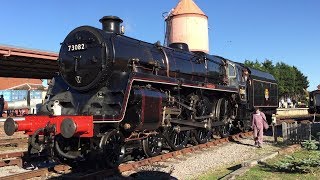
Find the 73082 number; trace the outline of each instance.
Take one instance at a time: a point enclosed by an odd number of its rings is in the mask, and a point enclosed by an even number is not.
[[[81,44],[68,45],[68,51],[74,51],[85,50],[85,44],[81,43]]]

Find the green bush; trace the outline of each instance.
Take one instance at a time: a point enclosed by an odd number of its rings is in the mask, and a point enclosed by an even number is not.
[[[300,158],[292,156],[287,156],[282,160],[274,164],[274,168],[279,171],[281,172],[300,173],[307,173],[314,172],[314,171],[316,167],[320,167],[320,153],[318,153],[314,156],[311,156],[303,158]]]
[[[306,141],[305,141],[301,143],[303,148],[307,150],[314,150],[318,149],[318,147],[316,143],[318,142],[314,140],[308,140]]]

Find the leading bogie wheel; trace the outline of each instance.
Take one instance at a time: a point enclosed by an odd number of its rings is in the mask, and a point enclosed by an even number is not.
[[[147,137],[148,138],[142,140],[143,151],[147,157],[152,157],[156,156],[160,154],[162,149],[162,137],[161,139],[160,135],[156,134],[157,135],[151,135]]]
[[[107,165],[109,167],[114,167],[120,164],[124,157],[125,153],[124,140],[124,136],[119,131],[114,129],[115,130],[110,130],[104,134],[101,138],[99,146],[102,151],[102,160],[106,166]]]

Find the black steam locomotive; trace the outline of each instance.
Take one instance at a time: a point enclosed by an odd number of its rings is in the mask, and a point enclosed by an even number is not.
[[[138,148],[142,149],[146,156],[154,156],[159,154],[164,146],[176,150],[184,148],[190,140],[199,143],[204,143],[210,140],[213,134],[227,136],[233,131],[237,129],[244,131],[250,129],[250,114],[254,107],[260,107],[266,114],[269,122],[278,105],[277,90],[277,84],[273,76],[267,73],[246,67],[242,64],[217,56],[211,55],[201,52],[190,52],[186,43],[175,43],[165,47],[157,43],[153,44],[124,36],[121,32],[121,26],[122,20],[114,16],[106,16],[99,20],[103,26],[103,30],[88,26],[79,27],[70,32],[61,45],[59,60],[60,73],[52,80],[47,93],[47,100],[41,109],[40,115],[26,117],[25,121],[14,122],[10,117],[5,123],[5,132],[10,135],[17,131],[24,131],[30,135],[29,148],[29,153],[36,153],[45,152],[55,157],[78,160],[83,158],[97,156],[110,165],[118,163],[128,151]]]
[[[314,90],[309,93],[309,113],[312,114],[320,114],[320,90]]]

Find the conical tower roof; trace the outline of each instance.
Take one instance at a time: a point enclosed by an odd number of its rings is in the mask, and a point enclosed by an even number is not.
[[[206,16],[204,12],[192,1],[194,0],[180,0],[180,1],[176,7],[171,13],[172,16],[184,14],[197,14]]]

